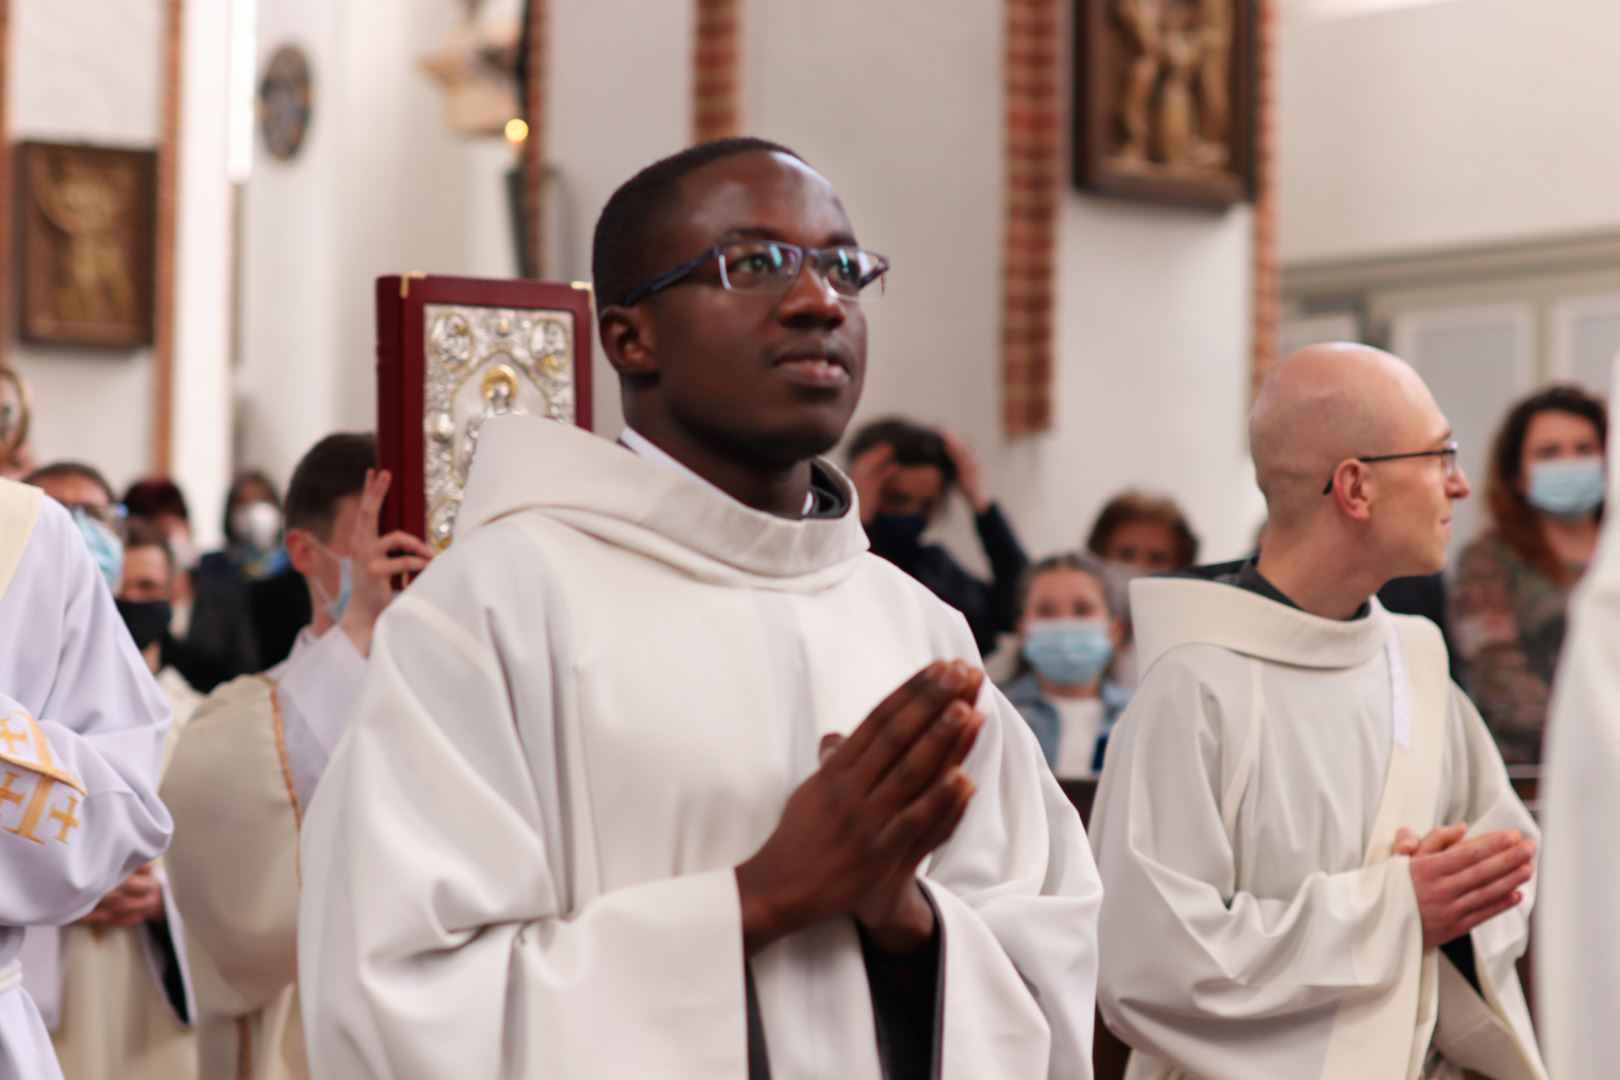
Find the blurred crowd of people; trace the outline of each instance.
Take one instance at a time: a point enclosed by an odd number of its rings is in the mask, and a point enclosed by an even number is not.
[[[1169,496],[1128,489],[1112,495],[1073,548],[1030,560],[1007,513],[989,490],[978,456],[959,434],[910,419],[892,416],[866,424],[848,442],[847,465],[872,549],[962,613],[986,658],[1061,775],[1090,776],[1099,770],[1107,735],[1138,681],[1129,614],[1129,586],[1138,576],[1181,571],[1198,563],[1200,541],[1184,510]],[[1570,592],[1593,557],[1604,509],[1607,414],[1602,400],[1574,385],[1552,385],[1514,404],[1495,435],[1483,484],[1486,526],[1464,544],[1448,575],[1394,582],[1379,595],[1387,608],[1436,620],[1451,646],[1454,673],[1478,705],[1510,766],[1538,763],[1550,691],[1561,647]],[[222,550],[198,552],[185,494],[166,476],[138,479],[119,496],[95,466],[62,460],[35,468],[24,477],[69,509],[104,575],[137,644],[176,690],[205,694],[236,676],[268,670],[286,658],[312,614],[311,589],[289,559],[281,496],[274,480],[258,468],[239,472],[227,492]],[[979,576],[929,534],[953,496],[970,510],[988,576]]]
[[[1129,489],[1111,496],[1074,548],[1030,561],[1011,521],[993,497],[971,446],[947,430],[896,417],[866,424],[849,442],[848,465],[872,548],[962,613],[1004,690],[1034,730],[1048,761],[1061,778],[1099,774],[1109,733],[1139,680],[1129,615],[1129,584],[1139,576],[1183,571],[1199,562],[1200,541],[1185,512],[1172,497]],[[1379,595],[1388,609],[1435,620],[1450,645],[1453,675],[1474,699],[1509,766],[1535,766],[1540,762],[1550,690],[1560,654],[1571,591],[1593,559],[1604,511],[1607,416],[1603,401],[1578,386],[1559,384],[1535,392],[1512,406],[1493,439],[1483,484],[1486,523],[1478,536],[1465,539],[1448,574],[1392,581]],[[952,494],[959,493],[972,515],[990,577],[979,578],[927,534]]]
[[[98,469],[81,461],[60,461],[41,466],[23,477],[68,509],[113,591],[138,646],[155,649],[159,667],[174,670],[192,689],[205,694],[229,679],[269,668],[287,656],[299,629],[309,622],[310,608],[307,593],[287,558],[281,497],[276,484],[259,469],[238,474],[227,493],[223,549],[204,553],[194,544],[188,503],[181,489],[167,477],[149,477],[133,482],[120,497]]]

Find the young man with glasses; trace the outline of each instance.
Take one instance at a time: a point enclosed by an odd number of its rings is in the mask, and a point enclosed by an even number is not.
[[[889,261],[860,247],[833,187],[789,150],[754,139],[703,144],[645,169],[610,198],[597,227],[594,258],[601,341],[620,378],[627,428],[620,445],[544,420],[508,416],[485,425],[452,547],[379,623],[370,672],[350,737],[338,751],[306,825],[299,956],[310,1050],[318,1075],[424,1077],[894,1078],[1089,1077],[1098,885],[1081,828],[1019,716],[983,678],[965,621],[894,567],[868,553],[848,480],[825,460],[855,409],[867,363],[864,305],[879,294]]]
[[[1100,922],[1107,943],[1098,988],[1104,1017],[1137,1051],[1132,1077],[1287,1078],[1461,1078],[1467,1070],[1495,1080],[1545,1080],[1515,964],[1526,945],[1536,831],[1477,712],[1448,676],[1445,646],[1432,622],[1389,614],[1373,596],[1392,578],[1439,572],[1445,561],[1454,502],[1471,493],[1447,421],[1417,374],[1396,357],[1361,345],[1312,346],[1280,362],[1255,402],[1250,430],[1256,475],[1272,515],[1258,560],[1134,583],[1131,603],[1144,680],[1113,734],[1091,826],[1108,900]]]

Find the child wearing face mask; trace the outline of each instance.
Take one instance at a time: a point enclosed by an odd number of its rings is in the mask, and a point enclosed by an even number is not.
[[[1130,695],[1104,675],[1123,635],[1121,623],[1110,610],[1103,567],[1087,554],[1072,553],[1048,557],[1027,570],[1020,589],[1019,620],[1020,670],[1002,690],[1033,730],[1049,765],[1060,779],[1091,777],[1100,772],[1108,736]]]
[[[1515,404],[1494,439],[1484,488],[1490,525],[1461,555],[1452,596],[1451,621],[1457,649],[1466,666],[1465,684],[1509,765],[1532,765],[1540,762],[1550,689],[1562,645],[1569,594],[1594,557],[1604,510],[1607,419],[1605,404],[1577,386],[1555,384]]]

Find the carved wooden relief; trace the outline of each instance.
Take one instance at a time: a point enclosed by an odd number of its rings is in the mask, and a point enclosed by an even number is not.
[[[1077,0],[1076,120],[1077,186],[1101,193],[1220,207],[1248,198],[1251,192],[1254,121],[1254,60],[1255,0]]]

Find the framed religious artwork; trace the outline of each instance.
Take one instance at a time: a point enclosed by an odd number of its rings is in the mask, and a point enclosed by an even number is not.
[[[482,425],[497,414],[530,414],[589,428],[591,413],[591,348],[594,326],[589,285],[408,274],[377,279],[378,464],[392,472],[395,478],[382,512],[382,531],[406,530],[442,552],[453,540],[456,517]]]
[[[1091,192],[1181,204],[1223,207],[1252,197],[1255,118],[1256,0],[1075,0],[1076,66],[1074,113],[1075,186]]]
[[[137,347],[154,342],[154,315],[157,155],[155,151],[24,141],[16,149],[20,337],[30,343]]]

